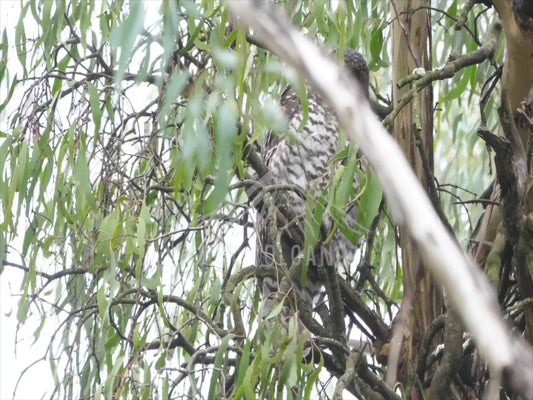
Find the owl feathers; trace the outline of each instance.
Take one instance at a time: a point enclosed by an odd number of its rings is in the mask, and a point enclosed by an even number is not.
[[[339,126],[335,116],[316,92],[307,89],[308,114],[306,122],[300,97],[296,91],[290,87],[281,94],[280,104],[288,122],[288,129],[292,137],[267,136],[262,153],[264,161],[269,170],[268,179],[271,184],[297,187],[298,190],[279,190],[272,194],[273,203],[279,207],[282,203],[290,208],[297,219],[303,232],[303,218],[305,214],[307,196],[313,187],[316,193],[321,193],[328,185],[335,171],[335,164],[331,162],[339,150]],[[279,220],[273,221],[276,214],[264,209],[258,216],[257,265],[273,265],[279,268],[284,267],[286,272],[301,253],[303,243],[280,224]],[[291,288],[298,291],[302,299],[312,306],[314,298],[320,293],[322,281],[317,270],[317,263],[325,263],[339,268],[352,262],[356,248],[338,229],[327,244],[318,247],[316,255],[310,263],[306,279],[292,276]],[[368,95],[369,81],[369,72],[367,64],[361,53],[351,49],[345,49],[345,65],[352,73],[359,83],[363,91]],[[269,299],[278,292],[283,273],[278,273],[277,278],[266,277],[259,281],[265,303],[264,309],[265,317],[269,313],[272,305]],[[327,217],[321,222],[323,233],[327,238],[334,228],[334,223]],[[357,207],[353,206],[346,214],[347,225],[354,227],[357,215]],[[285,314],[291,313],[286,310]]]

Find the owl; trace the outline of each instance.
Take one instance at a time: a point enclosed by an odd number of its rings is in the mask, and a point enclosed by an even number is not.
[[[284,185],[285,190],[279,190],[272,193],[273,203],[277,206],[283,204],[288,205],[296,221],[290,222],[299,223],[302,233],[307,197],[313,187],[313,193],[321,193],[328,185],[335,172],[335,163],[331,162],[339,150],[339,127],[336,117],[316,92],[307,89],[308,115],[306,121],[300,97],[297,92],[289,86],[281,95],[280,104],[288,122],[289,137],[281,137],[268,134],[262,152],[263,159],[268,169],[268,183],[274,185]],[[280,270],[276,278],[267,277],[258,280],[262,292],[265,316],[269,314],[272,308],[272,297],[279,292],[279,283],[284,275],[282,267],[287,271],[301,254],[303,243],[283,227],[290,221],[277,222],[276,213],[268,212],[265,205],[257,217],[258,231],[257,256],[257,265],[274,265]],[[317,249],[316,256],[310,260],[306,280],[300,276],[291,276],[291,290],[298,290],[301,299],[311,305],[320,293],[322,285],[318,270],[318,263],[326,263],[338,268],[352,263],[356,247],[337,229],[331,239]],[[345,64],[359,83],[362,90],[368,97],[369,83],[369,71],[367,63],[361,53],[351,49],[345,49]],[[333,221],[326,217],[321,222],[322,237],[329,237],[334,227]],[[346,214],[347,226],[354,227],[357,215],[357,207],[353,206]],[[276,241],[276,232],[272,232],[274,223],[280,236]],[[291,312],[286,306],[284,313],[287,317]],[[298,190],[290,190],[294,186]]]

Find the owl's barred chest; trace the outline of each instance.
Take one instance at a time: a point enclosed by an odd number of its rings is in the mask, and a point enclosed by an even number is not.
[[[296,185],[300,190],[283,190],[286,200],[296,215],[305,215],[307,196],[313,187],[318,190],[315,196],[327,188],[335,172],[337,165],[333,160],[339,148],[339,127],[335,115],[326,107],[317,94],[310,92],[308,98],[309,115],[305,119],[299,96],[289,88],[282,97],[281,104],[284,109],[288,122],[288,129],[291,134],[292,138],[269,138],[265,150],[265,161],[269,169],[272,180],[276,185]],[[319,251],[330,264],[338,266],[350,264],[353,259],[356,247],[345,238],[338,230],[331,241]],[[357,215],[357,207],[352,207],[345,215],[347,226],[354,227]],[[329,231],[333,226],[333,221],[327,216],[323,216],[322,225]]]
[[[309,115],[302,129],[301,125],[304,118],[299,99],[295,94],[289,93],[286,97],[284,106],[287,112],[289,130],[294,134],[292,139],[282,139],[271,148],[271,152],[267,158],[267,164],[276,183],[297,185],[306,193],[312,186],[318,183],[319,189],[324,189],[329,181],[329,177],[331,170],[330,162],[336,153],[339,139],[337,121],[327,108],[319,103],[319,99],[314,95],[309,96]]]
[[[264,145],[262,155],[269,172],[265,177],[264,183],[278,186],[277,190],[270,192],[275,205],[284,210],[289,207],[294,219],[288,222],[271,207],[265,212],[258,214],[258,242],[257,265],[265,265],[284,266],[291,269],[299,268],[300,262],[294,263],[304,247],[300,233],[293,235],[294,222],[303,228],[305,222],[301,217],[306,215],[306,201],[314,209],[313,200],[323,199],[327,201],[333,197],[328,194],[322,197],[322,193],[334,179],[340,164],[334,158],[338,151],[342,149],[344,144],[339,142],[340,138],[339,127],[335,116],[316,92],[307,88],[304,102],[308,105],[303,107],[298,93],[290,87],[281,94],[280,105],[287,119],[289,138],[268,133]],[[305,303],[312,304],[322,286],[322,281],[319,276],[319,266],[332,266],[336,268],[349,268],[354,258],[357,246],[344,235],[345,230],[335,228],[335,223],[342,223],[342,227],[355,230],[358,207],[351,202],[344,207],[333,205],[325,209],[320,221],[320,233],[326,241],[318,243],[309,262],[307,281],[302,281],[295,275],[286,276],[286,271],[282,267],[275,277],[264,277],[259,280],[265,300],[265,315],[269,315],[274,304],[271,294],[278,291],[279,279],[289,278],[293,288],[301,289],[300,296]],[[345,54],[346,65],[367,93],[369,80],[367,64],[362,55],[354,50],[346,49]],[[292,314],[288,307],[284,307],[285,317]],[[356,176],[354,182],[354,192],[358,184]],[[335,209],[335,214],[328,212]]]

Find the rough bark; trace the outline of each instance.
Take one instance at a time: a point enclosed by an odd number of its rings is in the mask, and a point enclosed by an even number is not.
[[[413,377],[419,355],[420,347],[427,329],[431,323],[443,310],[443,303],[441,291],[435,284],[427,268],[422,261],[412,241],[403,229],[400,233],[400,243],[402,250],[402,259],[404,294],[402,307],[407,309],[401,322],[405,325],[398,331],[403,331],[404,337],[398,368],[398,380],[405,384]],[[430,19],[427,7],[430,5],[428,0],[406,0],[392,3],[393,34],[393,98],[397,107],[397,103],[410,89],[409,85],[400,86],[396,84],[417,69],[421,72],[431,70],[430,29]],[[401,110],[394,121],[393,134],[422,185],[427,192],[433,184],[433,139],[432,86],[428,85],[415,96],[414,100]],[[389,368],[395,368],[390,364],[396,361],[394,356],[389,359]],[[399,342],[399,334],[395,334],[397,345]]]
[[[502,88],[507,93],[511,109],[515,114],[521,103],[526,97],[533,84],[533,30],[525,31],[518,25],[511,0],[493,0],[502,21],[506,43],[506,57],[502,75]],[[472,253],[476,262],[480,265],[484,265],[491,248],[492,244],[496,237],[498,227],[501,222],[501,214],[498,205],[489,205],[480,224],[473,241]],[[523,146],[527,148],[529,134],[527,128],[521,127],[519,131]],[[492,191],[491,201],[498,203],[500,199],[499,187]],[[533,211],[533,193],[528,193],[527,212]]]
[[[509,165],[500,165],[500,170],[510,169],[512,173],[517,174],[518,184],[525,184],[524,169],[522,164],[531,158],[531,154],[526,154],[524,149],[532,148],[529,140],[531,129],[525,124],[514,124],[519,119],[517,110],[521,108],[533,84],[533,28],[530,3],[519,0],[494,0],[494,4],[501,18],[506,41],[506,56],[502,76],[502,111],[500,111],[500,129],[498,133],[501,137],[506,137],[510,141],[512,154],[508,158]],[[505,238],[513,250],[513,271],[518,279],[518,287],[522,300],[531,297],[532,278],[523,261],[525,258],[517,244],[516,236],[521,230],[526,216],[533,211],[533,191],[529,191],[526,196],[512,200],[509,196],[509,191],[502,191],[501,184],[508,185],[508,178],[498,172],[499,183],[495,185],[490,198],[493,204],[488,206],[474,237],[470,251],[477,263],[486,268],[487,259],[492,259],[488,273],[494,275],[494,271],[504,271],[503,260],[497,255],[502,249],[494,246],[499,232],[505,231]],[[526,331],[525,335],[529,342],[533,344],[533,304],[524,305]],[[504,212],[513,206],[523,208],[522,214],[511,218]],[[492,278],[496,290],[501,283]]]

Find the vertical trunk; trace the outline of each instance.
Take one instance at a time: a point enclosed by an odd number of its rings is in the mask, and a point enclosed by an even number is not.
[[[511,108],[514,112],[520,107],[520,103],[525,99],[529,91],[533,86],[533,29],[521,29],[517,21],[520,17],[515,16],[511,0],[493,0],[502,21],[506,40],[506,57],[502,77],[502,87],[509,97]],[[501,222],[501,217],[499,206],[489,205],[475,235],[471,252],[475,260],[479,265],[484,266],[496,236],[498,227]],[[527,150],[528,140],[528,130],[524,127],[519,127],[523,146]],[[533,208],[533,192],[529,192],[528,197],[527,211],[531,212]],[[499,187],[492,192],[491,201],[499,202]]]
[[[441,293],[434,283],[427,268],[423,265],[412,242],[400,231],[400,243],[402,250],[402,259],[404,294],[401,311],[404,335],[404,339],[399,359],[398,379],[406,384],[414,374],[418,360],[420,347],[429,324],[442,312],[443,304]],[[427,10],[419,7],[429,6],[429,0],[405,0],[394,2],[392,11],[394,20],[393,29],[393,97],[396,103],[409,89],[409,85],[399,89],[396,84],[402,78],[413,73],[416,68],[431,70],[430,21]],[[414,101],[402,110],[394,122],[394,135],[400,144],[406,156],[421,182],[427,188],[428,183],[433,177],[433,141],[432,88],[429,86],[420,92],[419,105]],[[428,177],[427,168],[431,172]]]
[[[494,5],[497,10],[502,21],[506,40],[506,55],[501,84],[502,89],[507,95],[514,118],[517,119],[517,110],[526,98],[533,85],[533,12],[530,1],[493,0]],[[498,241],[497,234],[505,231],[501,228],[502,218],[499,205],[489,205],[479,224],[479,228],[475,234],[471,251],[477,263],[485,269],[493,284],[497,290],[502,279],[506,279],[501,253],[506,240]],[[532,256],[524,249],[528,246],[523,245],[512,250],[520,252],[516,257],[522,257],[522,262],[515,264],[518,268],[506,274],[513,274],[517,282],[521,299],[531,298],[533,294],[533,278],[530,271],[525,267],[527,263],[523,260]],[[533,305],[524,306],[525,326],[525,336],[529,342],[533,344]],[[518,124],[520,137],[524,149],[528,149],[529,143],[529,129]],[[529,191],[524,203],[526,214],[533,212],[533,191]],[[496,204],[501,201],[500,186],[496,184],[490,199]],[[522,228],[521,235],[528,235],[527,229]],[[504,135],[501,124],[499,135]],[[502,246],[495,245],[502,242]]]

